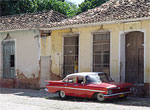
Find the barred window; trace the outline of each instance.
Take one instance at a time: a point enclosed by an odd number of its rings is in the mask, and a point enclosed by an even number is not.
[[[106,72],[109,76],[109,72],[110,58],[110,34],[108,33],[97,33],[99,34],[94,34],[93,37],[93,71],[98,72]]]

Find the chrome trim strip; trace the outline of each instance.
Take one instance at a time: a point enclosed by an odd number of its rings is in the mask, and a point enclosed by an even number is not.
[[[79,90],[88,91],[101,92],[106,92],[104,91],[98,90],[86,89],[77,88],[69,87],[65,87],[53,86],[49,86],[47,87],[59,88],[63,88],[75,90]]]
[[[53,86],[46,86],[48,87],[59,88],[63,88],[65,87]]]
[[[107,97],[119,95],[130,93],[133,93],[130,91],[128,92],[124,92],[113,94],[108,95],[104,95],[104,97]]]

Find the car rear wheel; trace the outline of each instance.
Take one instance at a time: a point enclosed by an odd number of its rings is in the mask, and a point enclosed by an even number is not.
[[[66,95],[64,91],[59,91],[59,96],[61,99],[65,99],[66,97]]]
[[[103,102],[105,99],[104,94],[100,93],[98,93],[96,94],[96,98],[99,102]]]

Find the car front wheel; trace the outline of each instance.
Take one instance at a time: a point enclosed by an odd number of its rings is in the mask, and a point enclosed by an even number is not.
[[[61,99],[65,99],[66,97],[66,95],[64,91],[59,91],[59,96]]]
[[[96,98],[99,102],[103,102],[105,100],[104,95],[105,94],[99,93],[96,94]]]

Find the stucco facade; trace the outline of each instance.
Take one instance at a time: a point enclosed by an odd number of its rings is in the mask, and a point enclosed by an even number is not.
[[[125,50],[123,36],[124,38],[127,33],[136,31],[143,32],[144,34],[144,45],[143,43],[144,49],[144,86],[145,84],[147,94],[150,94],[150,43],[150,20],[139,20],[141,21],[126,22],[109,24],[105,24],[93,26],[92,25],[82,26],[74,27],[76,28],[56,29],[52,30],[51,36],[49,36],[50,42],[51,40],[50,47],[50,52],[46,53],[43,50],[42,53],[43,56],[50,55],[51,57],[51,72],[61,77],[59,78],[62,78],[63,74],[63,42],[64,36],[69,35],[78,34],[79,36],[79,50],[78,57],[79,55],[78,64],[78,71],[81,72],[93,71],[92,65],[93,61],[93,34],[96,33],[106,32],[110,32],[110,76],[116,81],[120,81],[124,82],[125,80],[125,59],[124,61],[125,54]]]
[[[42,85],[40,84],[41,76],[41,67],[40,44],[40,34],[39,30],[23,30],[21,31],[4,32],[0,32],[0,43],[1,41],[0,50],[1,51],[0,58],[0,72],[1,86],[4,87],[9,87],[14,86],[12,87],[27,88],[38,88]],[[8,41],[11,40],[15,42],[15,77],[14,79],[8,78],[3,78],[3,74],[5,74],[3,68],[3,47],[2,43],[8,34],[9,32],[9,37]],[[44,82],[43,79],[42,81]],[[15,83],[12,83],[13,82]]]
[[[51,41],[47,40],[49,33],[49,31],[45,32],[39,29],[39,28],[44,27],[48,24],[52,24],[54,22],[58,22],[66,18],[66,16],[58,12],[51,10],[49,11],[33,13],[27,13],[15,15],[5,16],[0,17],[0,70],[0,87],[7,87],[28,88],[37,88],[44,87],[45,85],[45,80],[48,80],[50,76],[50,57],[49,55],[45,56],[41,56],[41,54],[49,53],[50,47],[49,49],[50,46],[46,47],[49,42]],[[43,48],[45,49],[41,49],[41,44]]]

